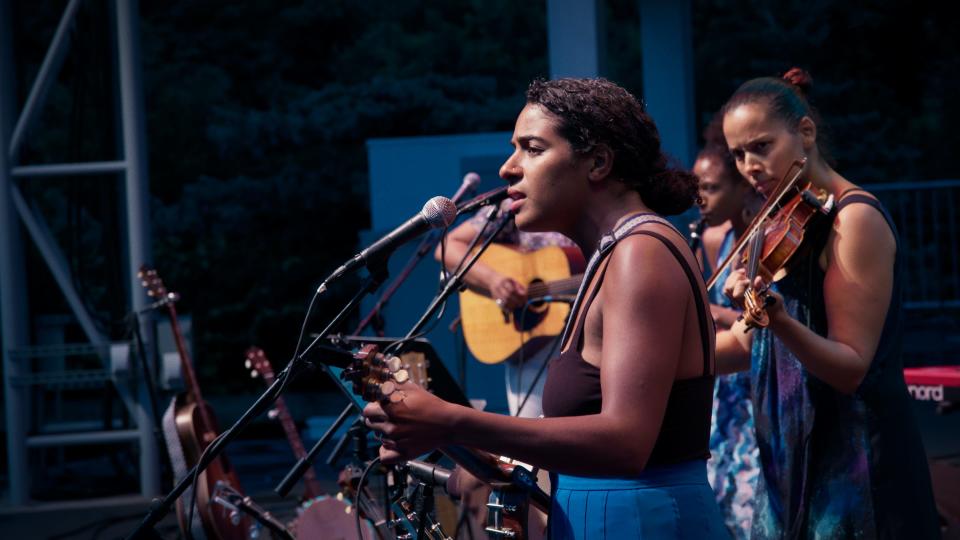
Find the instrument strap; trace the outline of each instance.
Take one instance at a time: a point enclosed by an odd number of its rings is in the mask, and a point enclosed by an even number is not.
[[[571,308],[560,339],[561,349],[565,346],[577,318],[575,317],[582,304],[588,288],[601,263],[620,240],[642,224],[652,222],[663,224],[676,231],[675,227],[667,220],[652,212],[644,212],[633,215],[613,231],[602,236],[596,249],[592,255],[588,263],[574,302]]]

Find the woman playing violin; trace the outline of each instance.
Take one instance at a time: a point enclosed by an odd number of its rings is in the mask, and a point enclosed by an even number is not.
[[[804,96],[812,81],[807,73],[795,67],[782,78],[760,78],[743,83],[723,108],[723,131],[739,170],[764,196],[769,196],[796,161],[807,158],[802,173],[813,189],[832,195],[836,205],[827,231],[806,255],[791,262],[787,274],[767,292],[768,327],[746,332],[743,320],[717,336],[717,360],[722,372],[751,368],[757,440],[762,468],[757,490],[752,534],[762,538],[939,538],[926,461],[903,378],[898,342],[901,311],[901,277],[896,233],[889,216],[875,198],[833,170],[823,152],[819,117]],[[748,290],[763,290],[768,284],[758,277],[751,281],[741,269],[733,271],[724,286],[725,293],[742,307]]]
[[[447,403],[408,383],[399,386],[405,394],[398,402],[370,404],[365,411],[368,425],[383,434],[382,459],[387,462],[411,458],[438,446],[463,445],[502,454],[554,472],[550,538],[717,538],[728,537],[705,475],[713,380],[713,326],[709,318],[705,288],[684,237],[658,214],[676,214],[691,206],[697,195],[696,178],[667,166],[656,127],[637,99],[618,86],[603,79],[564,79],[531,83],[511,141],[513,150],[499,174],[507,180],[517,227],[527,231],[557,231],[574,240],[586,254],[594,253],[557,358],[551,361],[543,397],[544,418],[520,418],[481,412]]]

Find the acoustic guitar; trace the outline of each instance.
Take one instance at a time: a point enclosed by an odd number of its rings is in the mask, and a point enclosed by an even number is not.
[[[505,313],[490,297],[468,289],[460,293],[461,320],[466,344],[473,355],[484,364],[496,364],[511,358],[522,349],[525,355],[533,354],[561,332],[570,309],[569,303],[554,301],[560,298],[569,298],[576,293],[582,279],[582,274],[572,275],[572,268],[582,268],[584,262],[577,249],[551,246],[528,252],[521,251],[504,245],[490,244],[478,261],[526,286],[530,301],[526,307]]]
[[[200,389],[177,317],[175,303],[179,298],[178,294],[167,290],[156,270],[141,265],[138,276],[150,297],[156,299],[155,306],[166,308],[181,363],[181,367],[186,389],[175,397],[168,413],[164,415],[164,430],[175,474],[178,480],[197,464],[203,451],[217,438],[219,431],[214,413],[208,404],[203,400]],[[179,526],[184,536],[190,540],[202,534],[211,539],[228,540],[242,540],[248,538],[252,520],[221,504],[213,504],[213,495],[218,485],[227,486],[241,494],[239,479],[225,456],[221,454],[199,475],[196,487],[196,508],[203,531],[197,531],[192,525],[187,523],[190,499],[186,496],[181,496],[176,503]],[[179,460],[173,456],[183,456]]]
[[[529,470],[510,459],[470,448],[459,446],[449,446],[438,449],[464,469],[493,489],[488,506],[490,510],[487,531],[491,538],[512,538],[518,540],[527,540],[528,507],[532,505],[545,513],[549,513],[550,497],[538,486],[536,477]],[[365,401],[400,400],[403,393],[397,389],[397,384],[413,380],[399,357],[382,355],[377,345],[369,344],[364,346],[355,354],[352,364],[339,373],[340,378],[351,382],[354,395]]]
[[[275,408],[269,414],[271,418],[276,418],[280,423],[287,439],[296,458],[303,459],[307,454],[298,430],[282,396],[278,396],[275,401]],[[252,370],[250,376],[262,378],[268,387],[274,383],[275,375],[271,364],[263,350],[258,347],[252,346],[246,352],[245,367]],[[310,500],[321,495],[323,491],[312,466],[305,471],[303,476],[304,482],[304,489],[302,500]]]
[[[356,536],[355,520],[352,514],[355,510],[350,497],[340,494],[333,496],[325,494],[312,466],[303,473],[304,489],[297,517],[287,526],[297,537],[308,538],[352,538]],[[277,397],[274,409],[268,413],[270,417],[279,420],[296,459],[303,459],[307,453],[292,417],[282,397]],[[251,369],[251,377],[261,377],[268,387],[275,381],[275,375],[270,361],[262,349],[252,346],[246,352],[245,368]],[[368,509],[361,500],[359,506],[363,515],[376,523],[386,523],[385,519],[379,517],[378,509]],[[364,540],[387,537],[378,535],[368,521],[363,528]]]

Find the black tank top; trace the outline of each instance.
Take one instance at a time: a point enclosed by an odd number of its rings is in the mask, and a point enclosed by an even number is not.
[[[703,376],[675,381],[672,386],[662,424],[647,466],[665,465],[709,457],[709,436],[713,398],[714,376],[710,368],[712,355],[709,332],[713,327],[712,319],[708,318],[706,304],[697,282],[699,274],[694,272],[675,244],[655,231],[630,231],[623,237],[641,234],[656,238],[669,248],[682,267],[692,287],[698,314],[703,358]],[[584,360],[581,353],[584,319],[601,286],[606,267],[604,267],[595,285],[579,313],[573,332],[571,345],[549,364],[549,370],[543,393],[543,408],[545,417],[577,416],[601,413],[602,402],[600,369]]]

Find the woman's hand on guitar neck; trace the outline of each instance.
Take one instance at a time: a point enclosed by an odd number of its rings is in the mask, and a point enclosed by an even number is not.
[[[400,462],[415,458],[435,448],[449,444],[447,436],[450,432],[452,415],[450,409],[456,406],[441,399],[410,381],[398,385],[394,393],[399,394],[400,398],[387,399],[367,404],[363,412],[367,426],[382,435],[381,460],[388,464]]]

